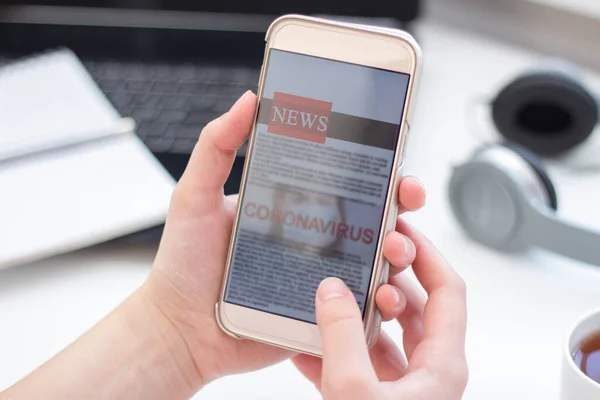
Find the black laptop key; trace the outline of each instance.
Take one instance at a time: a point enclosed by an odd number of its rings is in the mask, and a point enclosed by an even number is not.
[[[110,92],[106,94],[109,99],[115,106],[118,109],[122,107],[128,106],[132,99],[132,95],[131,94],[123,93],[110,93]]]
[[[243,68],[235,68],[230,71],[227,77],[228,82],[233,84],[252,85],[257,85],[258,81],[259,71],[258,73],[254,70],[250,70]]]
[[[165,136],[168,136],[174,138],[180,136],[182,136],[180,132],[183,129],[185,129],[185,127],[181,125],[176,124],[172,124],[166,129],[165,134]]]
[[[223,94],[227,89],[227,85],[222,84],[218,83],[210,83],[206,88],[205,93],[210,96],[217,96]]]
[[[206,91],[207,84],[204,82],[195,82],[191,81],[193,82],[181,82],[181,83],[179,87],[179,93],[194,95],[201,95],[205,93]]]
[[[101,89],[106,92],[124,92],[126,89],[125,81],[121,79],[104,78],[97,81]]]
[[[197,95],[199,96],[192,96],[188,99],[187,104],[189,107],[193,109],[206,111],[207,110],[211,110],[216,106],[217,98],[209,96]]]
[[[130,116],[137,122],[148,122],[153,121],[157,118],[158,114],[158,110],[154,108],[142,107],[135,107],[132,112]]]
[[[211,66],[201,66],[197,71],[197,78],[202,81],[210,83],[211,82],[217,82],[221,81],[221,78],[223,74],[222,72],[224,69],[223,67]]]
[[[157,94],[134,94],[132,98],[131,102],[137,106],[153,108],[156,108],[159,104],[161,100],[161,95]]]
[[[189,139],[195,141],[197,141],[200,135],[204,125],[172,125],[167,128],[165,135],[170,137],[177,138]]]
[[[123,65],[119,63],[106,63],[99,66],[98,73],[102,78],[110,78],[115,79],[120,78],[124,78],[123,69]]]
[[[144,138],[144,142],[152,152],[159,153],[164,153],[169,152],[173,143],[173,138],[165,136],[154,136],[150,137]]]
[[[165,109],[160,112],[158,119],[165,122],[172,123],[178,123],[183,121],[186,116],[187,113],[183,111]]]
[[[245,91],[249,89],[249,87],[241,85],[234,84],[230,84],[214,83],[215,84],[210,84],[207,88],[206,92],[210,95],[224,96],[236,98],[240,97]]]
[[[152,86],[151,91],[154,93],[170,94],[179,92],[178,91],[179,86],[178,82],[168,81],[155,81]]]
[[[188,125],[196,125],[198,124],[205,125],[217,116],[213,112],[199,111],[189,111],[184,121]]]
[[[130,117],[133,111],[134,107],[133,107],[130,105],[124,105],[126,106],[121,106],[117,107],[117,110],[120,115],[124,117]]]
[[[138,123],[137,124],[136,131],[140,137],[160,136],[164,136],[165,131],[168,127],[168,123],[161,121],[143,121]]]
[[[125,86],[127,91],[131,93],[144,93],[149,92],[152,87],[152,83],[151,81],[143,80],[128,80]]]
[[[186,106],[188,99],[188,95],[166,94],[167,95],[162,95],[159,104],[160,107],[163,108],[179,110],[187,110]]]

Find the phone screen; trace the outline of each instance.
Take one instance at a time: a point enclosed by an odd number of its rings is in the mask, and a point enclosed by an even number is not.
[[[273,49],[269,53],[262,97],[259,101],[259,112],[243,197],[225,295],[225,302],[315,324],[314,298],[317,287],[324,278],[334,276],[343,280],[353,292],[363,313],[365,308],[398,137],[410,76],[406,74]]]

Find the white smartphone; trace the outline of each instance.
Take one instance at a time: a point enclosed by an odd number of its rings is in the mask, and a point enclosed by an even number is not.
[[[397,181],[402,175],[403,161],[421,66],[421,51],[413,38],[404,31],[337,22],[289,14],[274,21],[266,34],[266,49],[258,90],[259,104],[249,141],[236,218],[234,225],[220,299],[215,314],[222,329],[233,337],[250,339],[321,357],[320,335],[315,321],[314,297],[317,287],[324,278],[333,276],[342,279],[352,291],[363,314],[366,338],[371,345],[376,341],[381,321],[374,298],[377,288],[388,279],[388,265],[381,252],[384,235],[394,229],[397,215]]]

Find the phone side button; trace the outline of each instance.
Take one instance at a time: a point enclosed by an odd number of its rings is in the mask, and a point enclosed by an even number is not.
[[[369,340],[368,344],[369,348],[370,348],[376,344],[381,330],[382,318],[380,313],[379,310],[376,310],[374,319],[374,323],[372,333],[369,337]]]
[[[410,137],[410,133],[411,127],[410,129],[410,124],[407,120],[403,122],[404,126],[404,132],[400,151],[401,161],[403,165],[404,163],[407,146]]]
[[[386,264],[384,270],[382,274],[381,283],[381,285],[387,284],[389,279],[389,270],[390,266],[389,262],[386,262]]]

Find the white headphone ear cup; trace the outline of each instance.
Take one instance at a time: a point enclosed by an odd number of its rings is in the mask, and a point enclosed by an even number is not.
[[[519,243],[515,240],[519,229],[520,211],[518,201],[506,186],[503,181],[509,178],[489,165],[470,161],[456,168],[453,173],[449,185],[449,192],[450,204],[454,215],[460,225],[470,238],[484,245],[503,251],[519,250]]]
[[[536,173],[527,162],[516,153],[504,146],[492,146],[477,152],[472,159],[454,169],[448,187],[448,192],[451,208],[457,221],[466,233],[477,242],[502,251],[515,251],[528,247],[531,242],[527,237],[527,209],[533,203],[545,208],[549,203],[547,191]]]
[[[600,232],[573,223],[559,218],[549,205],[548,190],[530,164],[517,153],[506,147],[497,145],[480,149],[468,162],[455,168],[449,182],[448,191],[451,208],[458,222],[466,233],[475,241],[501,251],[515,251],[533,247],[540,247],[555,253],[580,261],[600,266]]]

